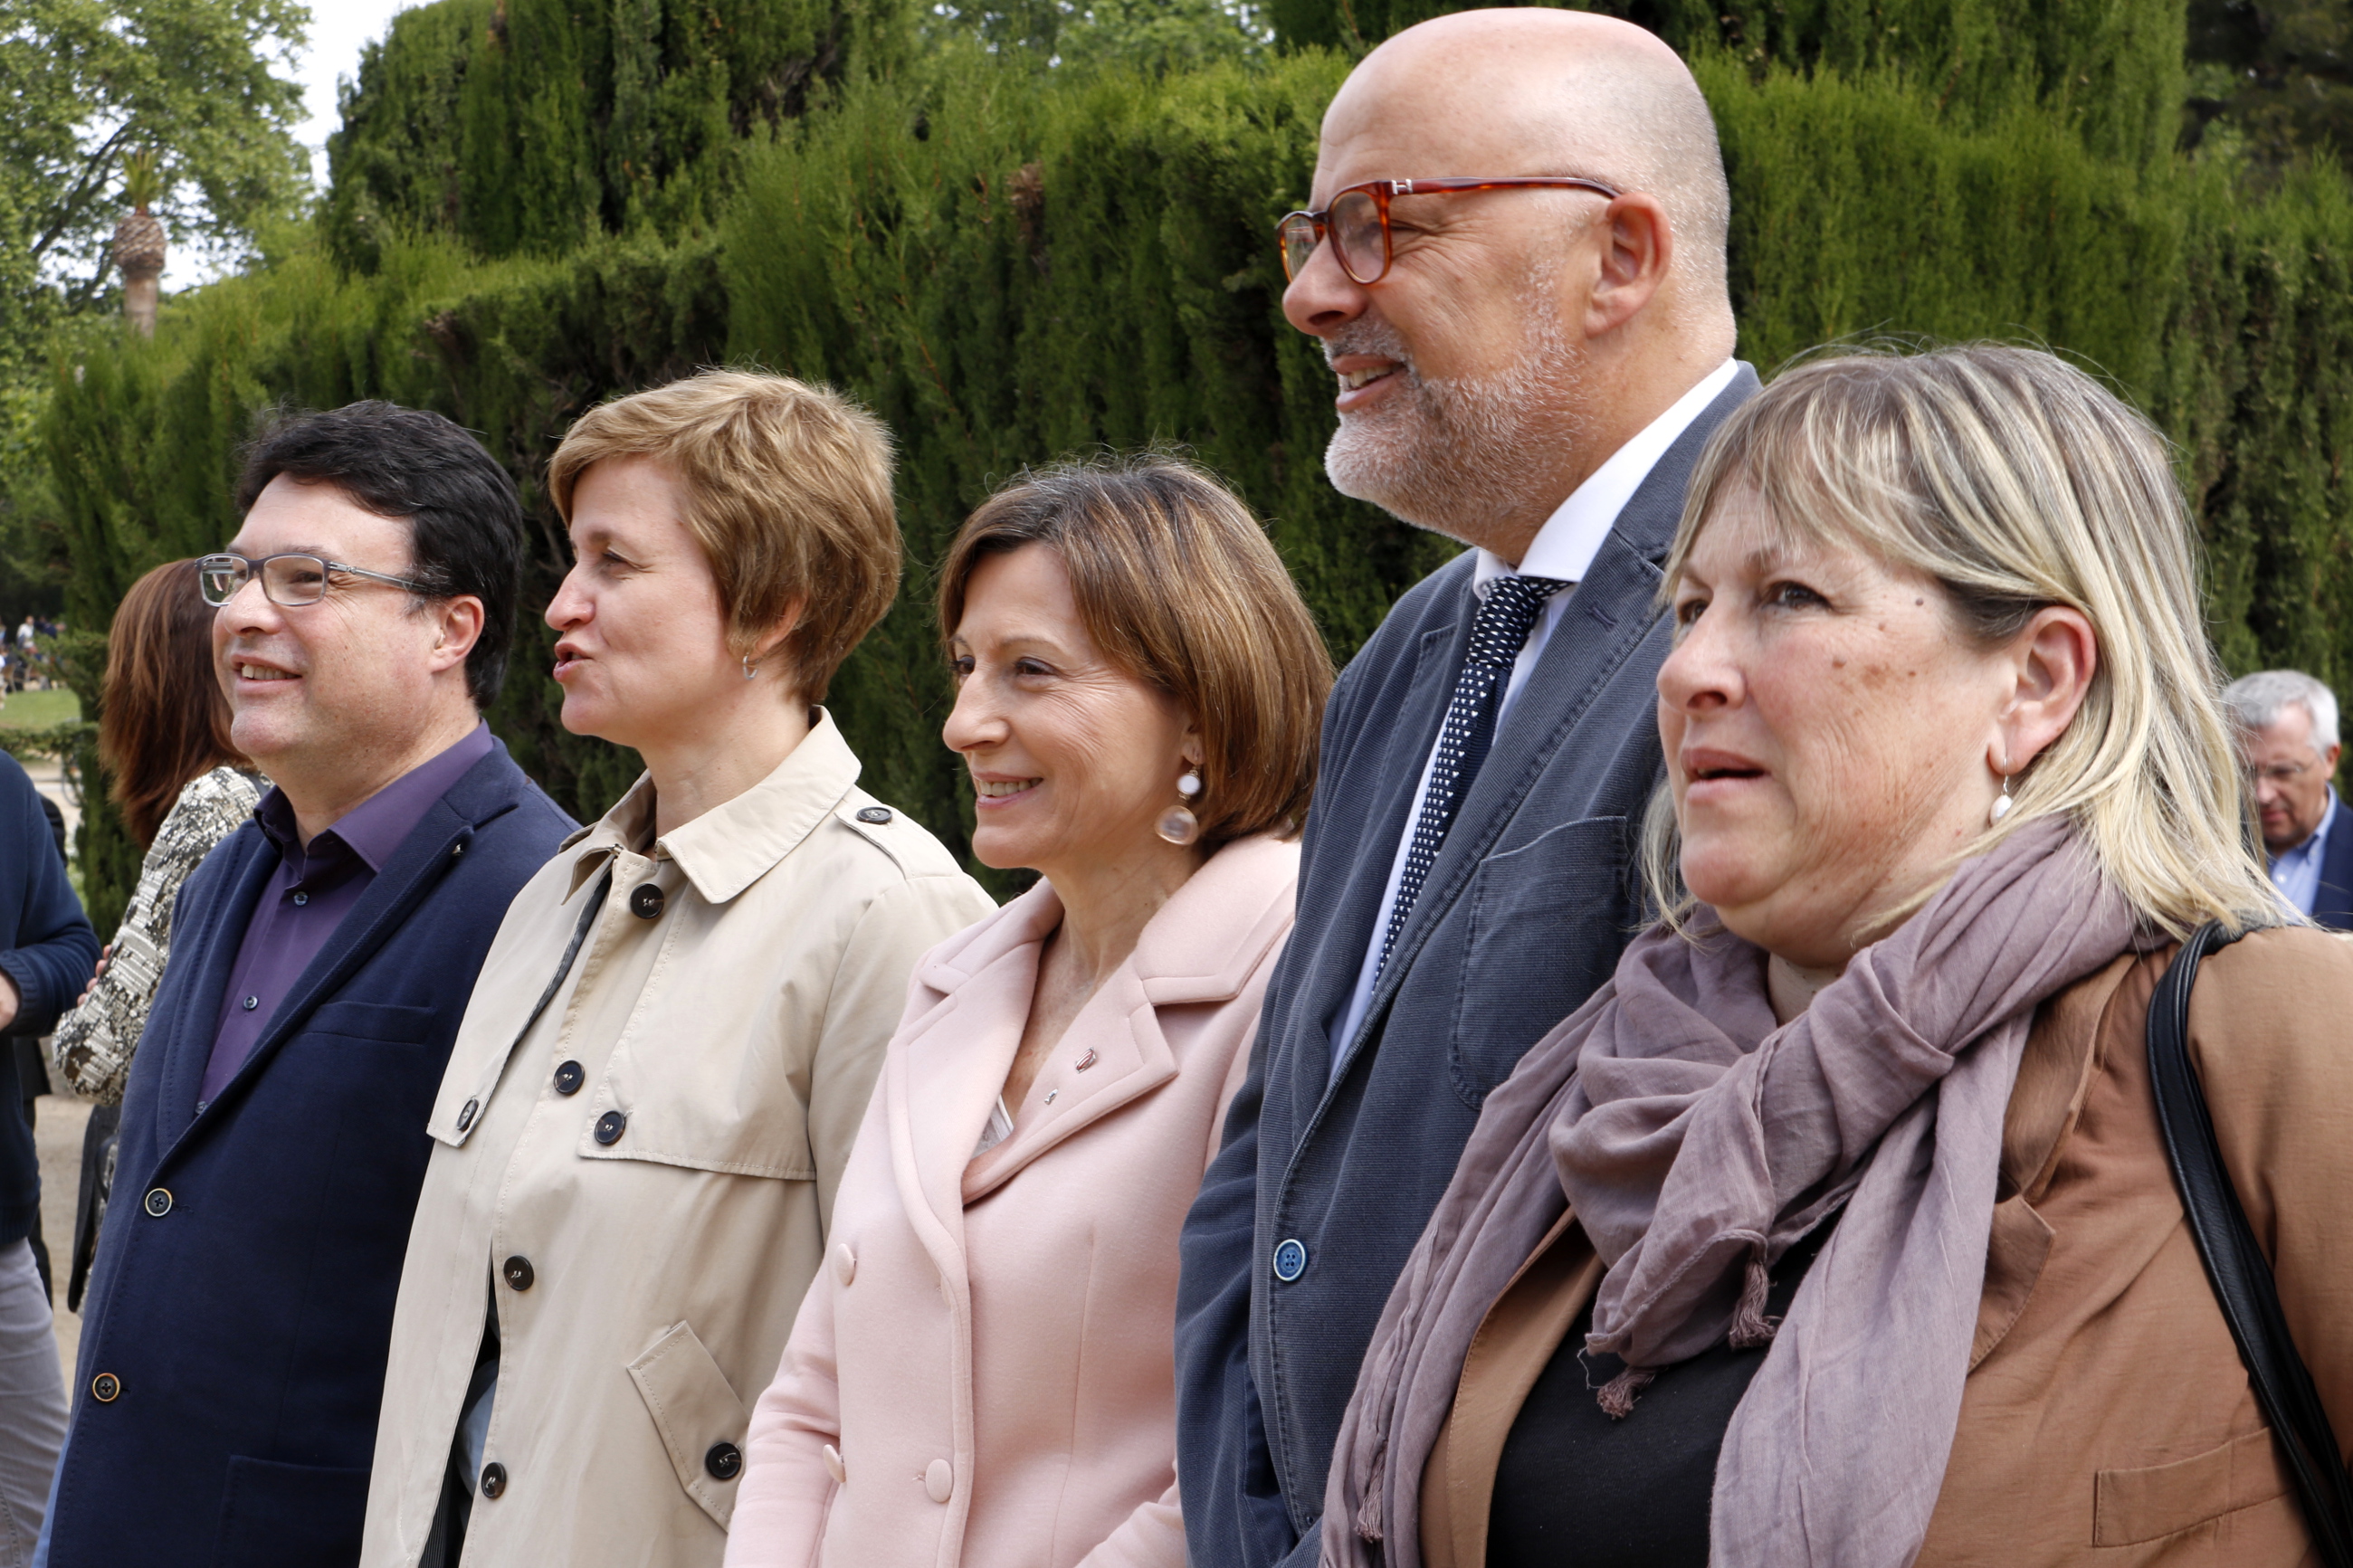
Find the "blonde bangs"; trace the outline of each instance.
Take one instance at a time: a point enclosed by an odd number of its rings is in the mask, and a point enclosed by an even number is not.
[[[1962,633],[1989,645],[2007,641],[2042,607],[2064,605],[2084,615],[2095,636],[2099,661],[2084,701],[2067,731],[2012,782],[2018,806],[1957,858],[1980,854],[2038,816],[2069,814],[2100,865],[2151,931],[2178,938],[2211,918],[2237,929],[2283,918],[2252,845],[2237,756],[2221,702],[2221,671],[2205,631],[2191,524],[2159,433],[2094,379],[2047,353],[1997,345],[1968,345],[1916,353],[1858,353],[1814,361],[1788,370],[1721,426],[1696,468],[1662,590],[1671,592],[1703,527],[1729,495],[1751,492],[1788,540],[1911,567],[1943,586]],[[1644,853],[1654,897],[1671,920],[1689,902],[1681,888],[1671,807],[1653,803]]]

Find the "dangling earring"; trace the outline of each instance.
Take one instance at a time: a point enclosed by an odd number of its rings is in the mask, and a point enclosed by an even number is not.
[[[2015,804],[2010,792],[2010,780],[2009,775],[2005,774],[2001,776],[2001,794],[1990,806],[1989,820],[1992,825],[2000,824]]]
[[[744,680],[749,681],[755,678],[755,668],[749,662],[748,656],[743,656],[742,659],[743,674]]]
[[[1169,807],[1158,819],[1155,831],[1166,841],[1180,847],[1193,843],[1199,835],[1198,820],[1184,803],[1201,794],[1202,784],[1198,773],[1188,771],[1177,781],[1177,790],[1183,801]]]

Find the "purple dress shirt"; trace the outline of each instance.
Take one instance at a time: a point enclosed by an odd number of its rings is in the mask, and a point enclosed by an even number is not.
[[[385,786],[313,837],[307,848],[300,841],[293,810],[279,788],[268,790],[254,810],[257,823],[280,853],[280,864],[263,889],[244,934],[222,1002],[212,1051],[199,1089],[198,1108],[201,1111],[241,1068],[307,967],[430,807],[494,747],[487,724],[480,724],[466,737]]]

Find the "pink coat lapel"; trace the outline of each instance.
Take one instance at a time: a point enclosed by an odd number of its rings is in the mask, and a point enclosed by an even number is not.
[[[917,971],[916,982],[934,994],[934,1005],[904,1026],[899,1047],[888,1055],[881,1079],[896,1180],[912,1222],[947,1279],[964,1278],[962,1177],[1014,1058],[1029,1013],[1042,940],[1061,919],[1060,902],[1042,883],[968,932],[934,952]]]
[[[976,1162],[971,1157],[1009,1069],[1029,1012],[1042,942],[1062,918],[1060,900],[1043,882],[927,959],[916,976],[939,1000],[912,1021],[882,1074],[898,1181],[920,1232],[948,1278],[963,1276],[963,1207],[998,1187],[1043,1153],[1176,1077],[1179,1065],[1159,1023],[1159,1007],[1222,1003],[1240,994],[1268,950],[1289,928],[1293,879],[1268,874],[1276,861],[1295,861],[1296,847],[1267,837],[1227,845],[1180,889],[1146,925],[1130,959],[1098,989],[1039,1072],[1037,1092],[1056,1091],[1056,1100],[1040,1114],[1036,1105],[1013,1136]]]

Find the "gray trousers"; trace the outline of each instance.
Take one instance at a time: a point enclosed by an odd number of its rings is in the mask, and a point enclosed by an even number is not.
[[[31,1563],[67,1423],[67,1409],[51,1305],[43,1288],[28,1242],[21,1239],[0,1248],[0,1568],[25,1568]]]

